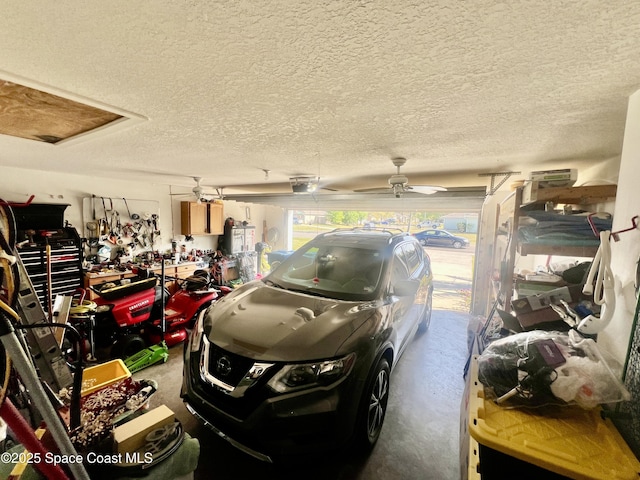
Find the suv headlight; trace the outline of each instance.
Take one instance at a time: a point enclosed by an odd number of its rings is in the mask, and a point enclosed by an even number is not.
[[[334,383],[347,376],[350,372],[355,362],[356,355],[353,353],[339,359],[300,364],[290,364],[286,365],[268,382],[268,386],[277,393],[284,393],[316,386],[327,385]]]

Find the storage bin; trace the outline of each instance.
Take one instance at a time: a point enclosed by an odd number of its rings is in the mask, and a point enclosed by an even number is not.
[[[115,359],[99,365],[87,368],[83,372],[81,396],[85,396],[120,380],[130,377],[131,373],[124,363],[121,359]]]

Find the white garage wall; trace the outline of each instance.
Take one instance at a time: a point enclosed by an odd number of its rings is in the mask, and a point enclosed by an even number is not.
[[[155,247],[160,251],[170,250],[172,238],[184,244],[184,237],[180,233],[180,202],[188,198],[170,196],[169,185],[163,185],[107,179],[96,176],[90,177],[29,170],[7,167],[0,167],[0,198],[6,201],[17,202],[26,202],[30,195],[35,195],[33,203],[53,203],[70,205],[65,211],[64,219],[77,229],[80,235],[86,237],[89,233],[85,227],[86,219],[92,216],[92,212],[83,212],[83,199],[94,195],[98,197],[97,214],[101,213],[102,207],[99,197],[118,199],[126,198],[132,207],[137,201],[142,203],[157,202],[160,222],[161,237]],[[262,238],[263,221],[266,220],[268,227],[275,226],[283,232],[285,215],[282,208],[257,205],[251,205],[251,224],[256,225],[257,240]],[[232,217],[240,221],[245,220],[246,208],[248,204],[230,201],[224,203],[225,217]],[[206,250],[217,248],[218,236],[195,236],[193,242],[186,242],[187,247]],[[125,207],[121,205],[119,209],[124,212]]]
[[[83,198],[93,196],[109,198],[123,198],[158,202],[162,242],[170,244],[174,222],[170,213],[171,198],[168,194],[168,186],[107,179],[103,179],[98,176],[93,177],[2,167],[2,174],[0,178],[0,198],[10,201],[23,202],[27,200],[30,195],[35,195],[33,203],[49,203],[70,204],[65,211],[64,218],[76,228],[81,235],[86,235],[83,220],[92,214],[82,211]],[[175,225],[179,232],[179,216]]]
[[[277,241],[268,243],[272,250],[277,250],[284,249],[286,245],[286,223],[287,211],[280,207],[246,203],[233,201],[224,201],[224,208],[225,218],[232,217],[238,223],[246,220],[248,224],[256,226],[256,242],[263,241],[263,233],[266,239],[266,230],[273,227],[278,229],[279,233]],[[248,207],[250,218],[246,217]]]
[[[619,242],[612,242],[611,249],[612,256],[611,267],[615,279],[616,305],[614,316],[611,323],[599,336],[598,343],[622,362],[626,356],[630,332],[634,315],[636,300],[634,288],[636,266],[640,253],[640,231],[635,230],[621,234]],[[630,97],[620,167],[613,227],[614,231],[624,229],[630,226],[632,217],[640,214],[640,101],[640,89]]]

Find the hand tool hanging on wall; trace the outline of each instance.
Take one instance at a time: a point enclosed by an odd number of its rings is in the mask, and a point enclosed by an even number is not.
[[[122,198],[125,204],[126,210],[127,208],[128,217],[131,218],[132,218],[131,212],[128,205],[126,198],[122,197],[124,198]]]
[[[151,218],[151,222],[153,226],[153,229],[151,233],[151,243],[153,247],[153,245],[157,237],[160,236],[160,231],[158,227],[159,221],[159,216],[156,214],[152,214]]]
[[[118,211],[114,210],[112,213],[112,218],[115,218],[114,233],[118,236],[122,235],[121,234],[121,229],[122,227],[120,219],[120,215]]]
[[[132,214],[129,208],[126,198],[123,197],[123,200],[125,203],[129,217],[130,218],[135,221],[140,219],[140,214],[139,216],[136,212]]]
[[[114,224],[113,219],[114,221],[113,211],[114,213],[113,207],[113,203],[111,198],[109,198],[110,204],[110,208],[109,213],[110,211],[109,222],[109,240],[113,242],[115,245],[115,239],[113,239],[114,235],[113,231],[114,229]]]
[[[99,232],[102,239],[102,236],[107,235],[108,231],[107,211],[104,197],[100,197],[102,202],[104,217],[100,219],[100,228]]]
[[[121,236],[121,229],[120,216],[118,211],[112,209],[111,214],[109,239],[112,243],[117,244]]]

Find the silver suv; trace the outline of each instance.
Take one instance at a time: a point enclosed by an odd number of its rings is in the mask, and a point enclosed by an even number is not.
[[[280,457],[350,445],[370,449],[378,439],[385,416],[392,370],[417,329],[426,330],[431,318],[432,278],[430,260],[416,239],[407,233],[395,234],[386,230],[355,230],[335,230],[318,236],[287,258],[265,278],[245,284],[215,304],[198,319],[185,350],[184,373],[181,395],[190,412],[221,436],[254,457],[267,461]]]

